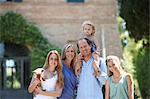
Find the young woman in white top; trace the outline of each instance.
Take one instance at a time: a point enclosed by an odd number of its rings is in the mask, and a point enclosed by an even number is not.
[[[34,95],[33,99],[55,99],[60,96],[63,88],[64,82],[63,84],[62,70],[62,66],[60,57],[59,53],[55,50],[53,50],[49,52],[45,61],[45,63],[42,69],[41,74],[42,79],[39,80],[36,76],[36,74],[33,75],[31,82],[28,88],[28,90],[29,92],[34,94]],[[37,85],[41,84],[40,85],[40,86]]]

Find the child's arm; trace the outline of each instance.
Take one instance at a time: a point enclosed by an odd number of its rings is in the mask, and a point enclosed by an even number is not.
[[[133,95],[134,92],[133,83],[131,75],[128,74],[126,77],[127,79],[128,91],[128,93],[129,99],[134,99],[134,93]]]
[[[110,99],[109,96],[110,92],[109,81],[107,79],[105,86],[105,99]]]

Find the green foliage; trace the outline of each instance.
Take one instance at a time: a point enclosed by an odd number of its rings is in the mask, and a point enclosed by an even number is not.
[[[149,74],[150,68],[149,60],[150,54],[149,55],[150,47],[150,38],[149,33],[150,29],[149,24],[149,17],[150,19],[149,12],[149,0],[118,0],[119,2],[120,10],[119,8],[120,14],[120,16],[125,20],[126,24],[126,28],[129,32],[129,36],[134,39],[137,43],[136,45],[137,47],[139,43],[138,42],[138,41],[142,42],[140,44],[142,45],[141,48],[138,48],[131,46],[133,48],[132,52],[135,53],[131,55],[133,55],[133,59],[134,63],[133,63],[135,67],[136,73],[135,72],[138,81],[141,94],[143,98],[144,99],[149,99],[150,97],[150,87],[149,89],[150,76],[149,78],[150,72]],[[128,52],[130,50],[129,48]]]
[[[47,39],[43,37],[43,36],[39,30],[38,29],[38,28],[31,24],[27,22],[26,21],[20,14],[15,13],[11,11],[4,14],[5,15],[0,16],[0,41],[12,43],[20,44],[25,46],[30,50],[29,55],[31,58],[32,66],[32,70],[43,65],[47,54],[50,50],[54,49],[60,52],[62,51],[57,47],[51,44],[49,44]]]
[[[148,3],[149,4],[148,0],[139,0],[141,1],[137,0],[117,0],[119,1],[120,9],[119,8],[120,12],[120,16],[124,19],[126,23],[126,27],[131,33],[130,32],[130,37],[135,38],[136,41],[143,39],[143,38],[148,39],[149,39],[149,33],[150,29],[149,24],[149,17],[150,19],[149,12],[149,7]]]
[[[121,33],[125,32],[125,29],[123,27],[124,22],[125,23],[123,19],[119,16],[117,18],[118,27],[119,33]]]
[[[136,54],[136,49],[135,51],[136,46],[135,41],[134,43],[133,39],[128,38],[129,42],[127,46],[124,48],[123,53],[124,60],[125,64],[124,62],[125,66],[124,64],[125,67],[124,67],[126,71],[127,71],[132,74],[135,74],[135,70],[133,62],[133,60],[134,56],[133,58],[134,54]]]
[[[118,28],[120,35],[120,37],[123,49],[124,51],[124,49],[127,45],[128,44],[128,40],[129,36],[128,35],[128,31],[126,30],[124,18],[123,20],[119,15],[117,18]]]
[[[134,39],[128,38],[129,42],[127,46],[125,47],[123,52],[123,56],[125,60],[124,63],[125,63],[124,67],[128,72],[133,74],[134,76],[134,78],[135,90],[136,88],[135,92],[137,96],[142,96],[143,99],[149,99],[150,95],[150,88],[147,86],[150,86],[150,76],[149,78],[150,73],[149,72],[150,70],[149,57],[150,59],[149,48],[143,46],[143,44],[142,44],[144,40],[140,40],[136,44]],[[140,91],[137,91],[137,89],[140,89]],[[137,82],[138,80],[138,84]]]
[[[147,85],[148,86],[149,85],[143,84],[143,83],[141,79],[141,78],[145,78],[144,82],[150,83],[149,82],[148,78],[149,79],[147,76],[150,74],[146,73],[148,74],[143,74],[144,72],[149,71],[150,71],[148,66],[150,66],[148,65],[147,65],[148,62],[149,56],[146,56],[147,58],[148,59],[144,61],[146,62],[142,61],[138,61],[141,60],[143,60],[143,56],[144,58],[145,56],[146,55],[143,55],[139,57],[140,53],[139,55],[140,52],[146,50],[142,48],[144,47],[143,46],[142,44],[143,40],[139,41],[136,44],[135,40],[128,37],[128,41],[129,41],[127,46],[126,46],[123,51],[124,63],[123,61],[124,65],[123,65],[125,69],[125,70],[133,75],[134,81],[135,96],[136,98],[134,99],[141,99],[141,95],[143,98],[144,99],[148,99],[143,97],[143,93],[142,92],[146,92],[144,91],[148,89]],[[139,72],[140,69],[143,72]],[[147,86],[147,89],[143,89],[141,88],[146,88]],[[144,66],[145,69],[142,69],[143,67]],[[145,68],[146,64],[147,66],[147,68],[146,66]],[[147,97],[149,96],[144,96]],[[140,94],[142,93],[142,95]],[[138,97],[140,98],[137,98]]]
[[[150,61],[149,57],[150,58],[149,48],[143,48],[145,49],[140,49],[136,55],[135,56],[134,62],[136,66],[136,69],[137,79],[139,83],[140,91],[141,89],[141,94],[143,98],[144,99],[149,99],[150,97],[150,64],[149,59]]]
[[[25,37],[21,36],[26,34],[25,31],[27,24],[23,17],[18,14],[16,14],[12,12],[9,12],[4,15],[0,17],[0,26],[1,40],[8,42],[15,42],[19,44],[24,42],[24,38]]]

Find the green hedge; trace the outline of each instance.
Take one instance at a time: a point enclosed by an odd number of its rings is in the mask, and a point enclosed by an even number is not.
[[[62,51],[57,47],[54,45],[50,44],[46,38],[44,38],[40,31],[39,31],[37,27],[36,27],[32,24],[26,21],[24,17],[21,15],[12,11],[8,11],[10,12],[7,12],[3,15],[0,16],[0,42],[4,42],[11,43],[20,44],[25,46],[30,50],[29,55],[31,58],[31,62],[32,68],[31,68],[32,70],[38,67],[40,67],[42,66],[46,56],[49,50],[55,49],[60,52]]]
[[[150,59],[150,52],[149,54],[150,48],[146,47],[146,48],[139,49],[138,52],[135,57],[134,62],[134,63],[136,67],[135,70],[136,68],[136,73],[137,79],[139,83],[139,87],[141,92],[141,94],[143,98],[144,99],[150,99],[150,61],[149,63]]]

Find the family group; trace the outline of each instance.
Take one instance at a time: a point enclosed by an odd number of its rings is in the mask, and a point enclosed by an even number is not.
[[[90,21],[84,21],[81,27],[82,27],[83,35],[78,40],[76,43],[77,47],[77,50],[74,45],[70,44],[66,44],[62,50],[61,56],[56,50],[52,50],[48,53],[44,64],[42,68],[37,68],[37,69],[33,71],[33,76],[30,84],[28,88],[28,92],[33,93],[33,99],[134,99],[133,94],[133,83],[131,75],[123,70],[121,64],[121,63],[118,57],[114,55],[111,55],[107,56],[106,60],[103,59],[100,54],[100,50],[99,43],[95,36],[94,36],[96,29],[95,30],[95,25]],[[105,85],[105,90],[102,91],[102,89]]]

